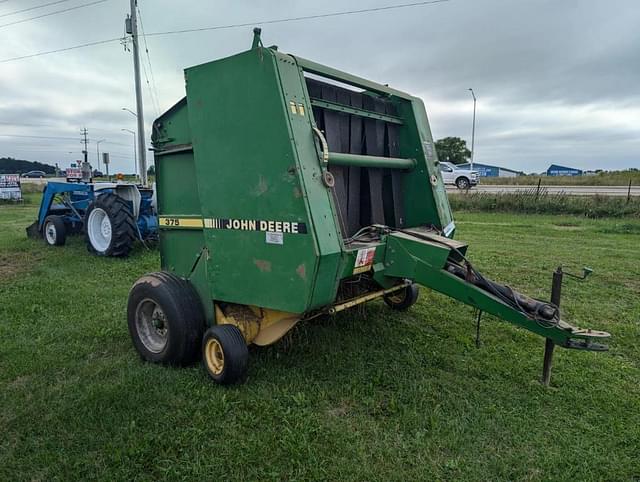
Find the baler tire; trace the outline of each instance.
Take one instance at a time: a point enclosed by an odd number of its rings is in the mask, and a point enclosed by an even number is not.
[[[211,326],[205,333],[202,341],[203,365],[208,375],[218,384],[227,385],[243,382],[246,378],[249,354],[247,345],[241,332],[236,326],[228,324]],[[219,365],[216,366],[216,359]]]
[[[61,246],[65,244],[66,240],[66,228],[62,216],[52,215],[46,218],[43,225],[42,232],[43,237],[48,245],[53,246]],[[52,229],[53,237],[51,236],[51,232],[47,233],[49,229]]]
[[[205,326],[205,319],[200,299],[191,283],[171,273],[165,272],[158,272],[148,274],[138,279],[130,290],[127,307],[127,318],[129,331],[134,346],[143,359],[150,362],[172,365],[186,365],[196,362],[200,356],[200,343]],[[145,334],[140,332],[145,330],[144,320],[139,319],[142,315],[143,304],[151,302],[160,307],[164,319],[162,321],[167,324],[165,345],[156,350],[150,349],[148,335],[146,344],[143,338]]]
[[[412,283],[403,289],[384,296],[384,302],[392,309],[400,311],[404,311],[408,309],[417,302],[419,291],[418,284]]]
[[[133,213],[128,203],[124,199],[117,195],[112,193],[105,193],[97,196],[95,200],[90,204],[85,214],[84,225],[85,237],[87,245],[87,249],[91,252],[100,256],[121,257],[127,257],[132,249],[134,241],[137,239],[136,233],[137,229]],[[101,209],[105,213],[109,220],[111,227],[111,238],[109,244],[104,250],[100,250],[93,244],[89,234],[89,222],[91,214],[96,209]]]

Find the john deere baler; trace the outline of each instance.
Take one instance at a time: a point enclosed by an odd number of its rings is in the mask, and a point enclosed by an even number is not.
[[[577,328],[560,319],[558,306],[530,298],[483,276],[467,259],[467,244],[453,239],[455,226],[442,179],[423,101],[405,93],[277,50],[263,47],[257,30],[251,50],[185,70],[186,96],[154,122],[153,131],[157,185],[162,272],[142,276],[131,289],[128,306],[128,324],[136,348],[145,360],[182,365],[202,356],[209,375],[220,384],[241,381],[246,373],[249,344],[266,345],[276,341],[298,322],[342,310],[381,297],[393,309],[407,309],[417,300],[419,283],[538,334],[562,347],[600,350],[606,347],[593,341],[609,334]]]

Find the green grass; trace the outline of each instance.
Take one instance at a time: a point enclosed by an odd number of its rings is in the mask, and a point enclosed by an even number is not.
[[[507,193],[495,193],[472,191],[449,194],[449,200],[453,209],[457,210],[487,212],[499,212],[533,214],[565,214],[595,218],[621,218],[625,217],[640,218],[640,197],[635,196],[630,198],[598,195],[590,196],[573,196],[560,193],[548,193],[543,190],[540,194],[536,196],[536,188],[534,187],[521,192]]]
[[[586,283],[566,280],[563,305],[567,320],[612,332],[611,352],[597,353],[556,350],[552,388],[544,389],[538,382],[542,360],[543,339],[489,317],[483,323],[481,349],[474,347],[474,324],[470,308],[423,289],[419,303],[407,313],[390,312],[381,302],[370,303],[363,314],[354,311],[304,324],[275,346],[253,350],[247,384],[226,389],[212,384],[199,366],[179,370],[142,363],[132,348],[126,326],[125,308],[128,290],[138,276],[159,268],[159,253],[139,247],[128,261],[90,257],[79,238],[62,249],[46,248],[42,242],[24,239],[24,227],[34,219],[37,203],[0,208],[0,480],[217,480],[637,480],[640,476],[640,265],[638,261],[640,222],[557,216],[458,213],[458,238],[470,242],[470,257],[483,272],[538,297],[547,296],[551,272],[559,262],[576,273],[585,264],[596,270]]]
[[[532,175],[518,176],[510,178],[500,177],[483,177],[480,182],[483,184],[512,185],[537,185],[538,181],[541,180],[541,185],[571,185],[594,186],[606,186],[610,185],[615,186],[627,186],[631,180],[633,186],[640,186],[640,171],[625,170],[627,171],[614,171],[598,173],[594,175],[572,176],[546,176]]]

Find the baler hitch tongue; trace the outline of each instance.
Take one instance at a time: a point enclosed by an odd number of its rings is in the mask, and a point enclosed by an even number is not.
[[[389,233],[385,261],[385,274],[411,279],[416,282],[504,320],[513,323],[550,340],[556,345],[568,348],[597,351],[607,350],[606,344],[594,343],[594,339],[600,339],[610,337],[608,332],[577,328],[560,319],[559,303],[553,303],[534,299],[518,292],[507,286],[488,279],[472,266],[465,257],[466,245],[461,247],[460,243],[432,233],[404,231]]]

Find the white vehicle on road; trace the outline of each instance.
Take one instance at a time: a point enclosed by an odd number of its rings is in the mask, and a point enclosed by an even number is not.
[[[454,184],[459,189],[469,189],[478,184],[478,175],[477,171],[473,171],[466,169],[461,169],[449,162],[440,162],[439,165],[445,185],[448,184]]]

